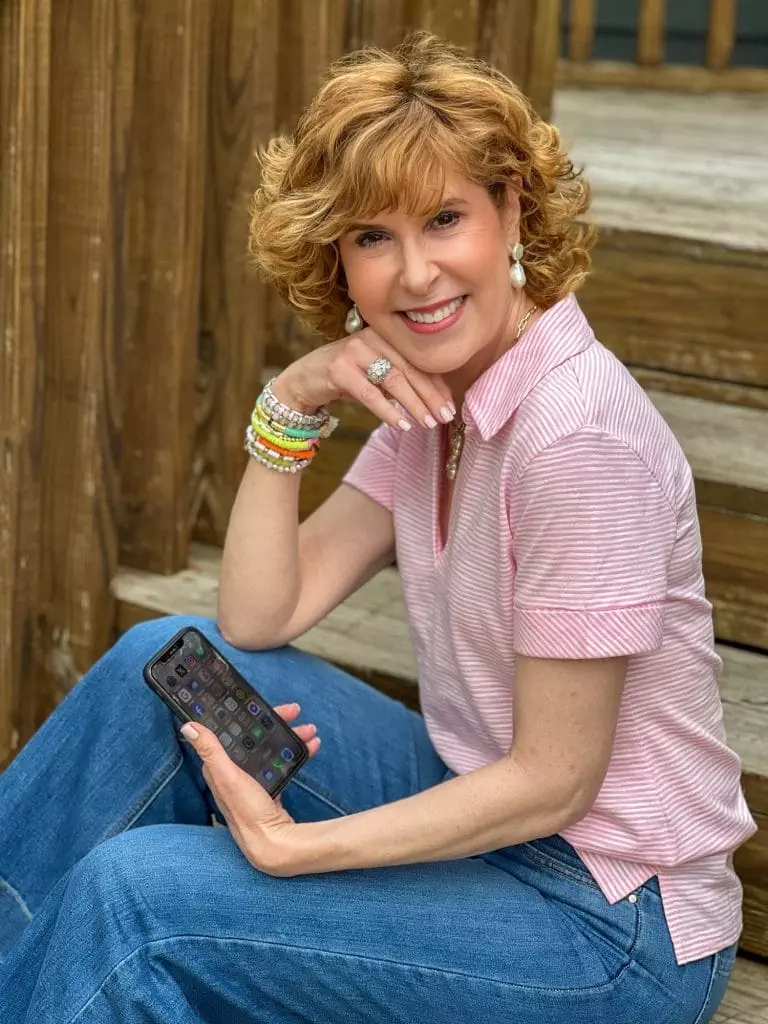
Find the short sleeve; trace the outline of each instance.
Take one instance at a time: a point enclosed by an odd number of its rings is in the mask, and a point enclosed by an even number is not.
[[[537,455],[522,473],[514,487],[510,507],[515,567],[513,623],[513,649],[526,656],[582,659],[628,655],[655,651],[662,646],[668,570],[677,531],[675,511],[656,479],[637,454],[622,441],[596,429],[584,429],[558,441]]]
[[[398,430],[386,424],[381,424],[372,433],[344,477],[343,482],[353,486],[392,512],[394,503],[394,481],[400,439]]]

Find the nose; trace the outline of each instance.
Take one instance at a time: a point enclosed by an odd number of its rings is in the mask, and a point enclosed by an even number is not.
[[[433,284],[439,276],[440,271],[432,259],[428,243],[422,239],[403,242],[400,249],[401,256],[400,283],[403,292],[419,298],[430,295],[433,290]]]

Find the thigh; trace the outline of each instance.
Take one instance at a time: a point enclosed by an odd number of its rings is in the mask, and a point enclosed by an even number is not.
[[[351,1020],[381,1024],[514,1022],[518,1024],[641,1024],[690,1020],[634,967],[629,951],[590,946],[577,919],[533,886],[479,858],[390,868],[278,879],[256,872],[244,859],[226,831],[179,825],[156,825],[134,830],[106,841],[90,853],[53,892],[5,966],[0,993],[20,1019],[131,1024],[135,1022],[225,1020],[230,1024],[268,1024]]]
[[[161,644],[186,625],[195,625],[272,705],[296,701],[301,705],[300,722],[315,722],[322,742],[319,753],[296,776],[284,792],[283,803],[294,817],[305,822],[355,812],[408,796],[443,780],[447,769],[430,742],[422,716],[324,660],[290,647],[264,651],[246,651],[231,646],[223,639],[213,619],[171,616],[133,627],[122,642],[127,650],[142,652],[137,658],[136,679],[141,680],[141,666]]]

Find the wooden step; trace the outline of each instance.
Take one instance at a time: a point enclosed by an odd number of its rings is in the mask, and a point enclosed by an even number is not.
[[[768,1024],[768,965],[739,957],[736,962],[729,986],[712,1024]]]
[[[717,645],[724,664],[721,688],[728,739],[742,759],[744,788],[751,809],[760,827],[758,833],[737,853],[736,864],[745,889],[745,922],[743,948],[768,957],[768,740],[768,657],[726,645]],[[397,571],[386,568],[297,641],[295,646],[341,665],[415,707],[417,702],[417,671]],[[128,569],[120,570],[112,585],[118,601],[118,630],[123,631],[140,620],[167,614],[215,616],[220,556],[218,549],[195,544],[192,548],[189,568],[169,577]]]

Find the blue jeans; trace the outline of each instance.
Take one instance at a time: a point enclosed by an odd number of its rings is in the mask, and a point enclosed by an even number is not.
[[[176,720],[142,680],[143,663],[186,622],[195,622],[273,704],[298,699],[304,720],[316,721],[323,741],[320,753],[284,791],[284,805],[297,820],[317,820],[362,810],[435,786],[451,774],[429,741],[421,716],[321,660],[291,649],[249,653],[227,646],[212,620],[167,617],[132,628],[81,680],[0,777],[0,1019],[17,1024],[133,1024],[155,1022],[230,1024],[361,1021],[412,1024],[511,1022],[518,1024],[702,1024],[713,1015],[729,977],[734,949],[681,967],[676,964],[655,879],[613,906],[607,902],[571,846],[556,836],[461,860],[283,878],[266,876],[249,866],[226,829],[209,827],[215,806],[192,748],[178,741]]]

